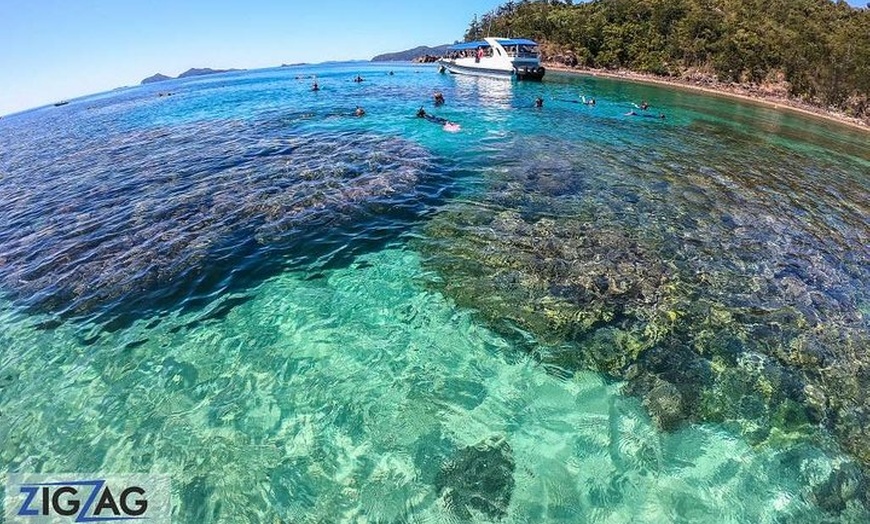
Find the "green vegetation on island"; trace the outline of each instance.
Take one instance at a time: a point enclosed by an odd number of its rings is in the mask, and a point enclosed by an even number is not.
[[[623,69],[704,83],[734,83],[757,86],[821,107],[837,109],[857,118],[870,119],[870,9],[853,8],[844,2],[818,0],[600,0],[574,5],[572,1],[523,0],[519,2],[509,1],[492,11],[472,20],[465,36],[465,40],[476,40],[488,34],[527,37],[540,41],[545,60],[561,62],[569,66],[609,69]]]
[[[435,46],[436,47],[420,46],[411,49],[391,53],[379,54],[371,59],[372,62],[401,61],[414,61],[426,57],[437,57],[445,54],[450,44]]]

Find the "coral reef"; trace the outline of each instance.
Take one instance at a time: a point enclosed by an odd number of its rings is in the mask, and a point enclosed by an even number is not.
[[[525,143],[522,157],[509,159],[480,194],[449,206],[427,226],[428,237],[417,242],[429,266],[442,276],[434,284],[504,334],[533,338],[535,355],[551,368],[566,373],[589,368],[626,381],[626,392],[640,397],[655,422],[666,430],[694,420],[722,422],[758,445],[782,439],[823,439],[830,433],[866,468],[870,465],[870,403],[862,393],[870,384],[870,330],[866,314],[870,231],[860,203],[870,198],[861,182],[837,171],[837,165],[816,165],[810,158],[775,149],[769,167],[753,165],[734,154],[717,153],[713,141],[700,160],[681,158],[666,144],[657,152],[624,157],[612,146]],[[750,145],[733,138],[723,149],[743,150]],[[710,168],[702,163],[708,156],[724,167]],[[833,506],[838,506],[837,495],[823,496]],[[807,178],[818,170],[828,170],[823,177]]]
[[[443,464],[435,480],[436,489],[445,500],[447,506],[455,515],[467,521],[472,518],[472,509],[480,512],[490,519],[500,519],[506,515],[515,484],[513,476],[515,468],[511,447],[504,438],[490,438],[475,445],[459,449],[452,458]]]
[[[249,124],[229,122],[182,126],[169,131],[143,130],[112,134],[106,142],[90,144],[59,143],[45,166],[16,165],[15,157],[0,189],[0,199],[4,200],[3,230],[0,234],[0,285],[14,300],[32,309],[74,317],[97,313],[114,314],[120,309],[138,311],[173,307],[245,281],[267,277],[271,266],[347,251],[347,237],[358,236],[369,242],[384,233],[373,218],[388,213],[399,222],[421,198],[417,183],[427,174],[432,158],[423,148],[397,138],[362,133],[294,133],[278,120]],[[28,192],[17,190],[26,181]]]

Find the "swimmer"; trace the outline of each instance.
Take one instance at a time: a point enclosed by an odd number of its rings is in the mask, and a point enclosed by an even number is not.
[[[437,91],[433,96],[435,106],[439,106],[445,103],[445,100],[443,94],[439,91]]]
[[[319,91],[320,89],[318,83],[315,81],[314,80],[311,90],[314,91]]]
[[[459,124],[450,121],[445,118],[432,115],[426,113],[423,107],[420,107],[416,113],[416,117],[425,119],[429,121],[437,124],[442,125],[444,130],[450,132],[457,132],[462,129]]]
[[[538,108],[542,108],[543,106],[543,100],[540,96],[536,98],[535,103],[535,107]]]
[[[363,82],[363,78],[359,75],[357,75],[355,79],[354,77],[354,82],[360,83],[358,82]]]
[[[646,110],[649,108],[649,104],[644,100],[645,101],[642,101],[640,105],[639,105],[635,103],[632,104],[634,107],[642,110]]]
[[[356,108],[354,112],[354,116],[359,117],[364,116],[366,113],[364,109],[360,106],[356,106]]]
[[[594,106],[596,103],[594,98],[591,98],[587,100],[585,96],[581,96],[581,100],[583,104],[588,105]]]
[[[625,116],[638,116],[646,118],[649,118],[666,119],[666,115],[664,113],[660,113],[657,115],[648,114],[648,113],[644,114],[640,114],[632,110],[626,113],[625,112]]]

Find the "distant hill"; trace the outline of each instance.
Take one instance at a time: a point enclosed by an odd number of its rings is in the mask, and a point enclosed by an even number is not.
[[[146,78],[141,81],[141,85],[158,82],[172,79],[173,78],[168,76],[158,73],[154,75]]]
[[[180,74],[177,78],[183,78],[229,72],[240,71],[239,69],[221,69],[199,68],[192,68]],[[164,81],[173,79],[174,78],[158,73],[142,80],[140,84],[146,84]]]
[[[441,56],[445,54],[446,50],[451,44],[445,44],[434,47],[420,46],[408,50],[397,52],[378,55],[371,59],[372,62],[397,61],[411,61],[420,57],[427,56]]]
[[[229,72],[240,71],[239,69],[221,69],[199,68],[191,68],[178,76],[178,78],[183,78],[195,76],[199,76]]]

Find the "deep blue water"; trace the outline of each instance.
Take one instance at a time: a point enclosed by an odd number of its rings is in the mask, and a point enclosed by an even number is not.
[[[868,520],[870,406],[863,397],[870,380],[870,189],[867,133],[738,101],[649,86],[551,73],[540,85],[440,75],[432,65],[351,63],[288,67],[175,80],[86,97],[0,118],[0,472],[164,473],[172,478],[173,522],[493,521],[524,522],[857,522]],[[414,115],[419,107],[462,126],[456,133]],[[625,115],[642,99],[666,119]],[[597,98],[594,108],[577,103],[581,94]],[[434,107],[433,92],[442,91],[447,104]]]

